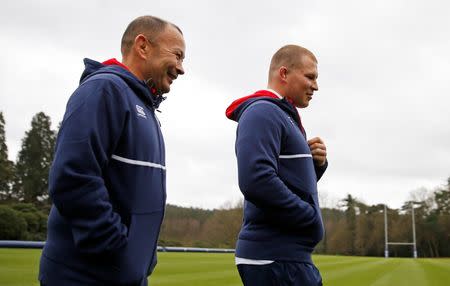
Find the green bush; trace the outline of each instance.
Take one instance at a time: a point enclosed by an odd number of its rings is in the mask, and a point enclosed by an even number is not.
[[[15,210],[8,206],[0,205],[0,239],[5,240],[21,240],[26,239],[27,233],[27,223],[26,221],[19,212]]]
[[[22,239],[26,240],[30,240],[39,241],[46,240],[47,224],[47,215],[45,214],[34,205],[30,203],[16,203],[9,206],[14,210],[18,212],[19,216],[20,216],[26,221],[27,225],[26,233],[23,235]]]
[[[40,225],[39,224],[39,220],[38,216],[34,213],[20,213],[20,215],[24,218],[27,223],[27,231],[30,233],[34,233],[39,232]]]
[[[24,213],[33,213],[38,212],[38,210],[33,204],[29,203],[14,203],[16,204],[11,204],[10,207],[19,212]]]

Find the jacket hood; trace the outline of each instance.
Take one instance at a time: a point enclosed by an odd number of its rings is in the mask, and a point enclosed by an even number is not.
[[[276,94],[271,91],[267,90],[260,90],[252,94],[238,99],[237,99],[230,104],[227,108],[225,113],[227,118],[234,121],[238,122],[241,115],[242,115],[246,108],[256,101],[260,100],[264,100],[272,102],[278,106],[289,115],[294,119],[303,135],[306,137],[306,133],[302,125],[300,116],[296,108],[289,99],[285,98],[280,99]]]
[[[165,98],[161,95],[157,95],[155,90],[151,90],[146,84],[145,81],[138,79],[135,75],[131,73],[127,67],[115,59],[111,59],[106,61],[102,63],[86,58],[84,59],[85,69],[81,76],[80,80],[80,84],[81,84],[90,78],[95,75],[102,74],[114,74],[122,78],[127,84],[136,94],[140,98],[147,104],[151,106],[156,109],[158,108],[160,104]]]

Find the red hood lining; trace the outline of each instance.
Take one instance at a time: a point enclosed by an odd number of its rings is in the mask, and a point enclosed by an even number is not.
[[[232,119],[233,114],[236,109],[243,103],[249,99],[260,97],[268,97],[278,99],[278,96],[271,92],[267,90],[260,90],[251,95],[250,95],[234,100],[226,110],[226,117],[230,119]]]
[[[104,65],[116,65],[121,67],[129,71],[130,71],[128,67],[122,63],[120,62],[115,58],[112,58],[107,60],[101,63]]]
[[[280,99],[277,95],[270,91],[266,90],[259,90],[253,94],[234,100],[228,107],[226,110],[226,117],[233,120],[233,115],[235,110],[243,103],[250,99],[254,98],[263,97],[267,97],[276,99]],[[302,124],[300,115],[295,107],[294,103],[291,98],[285,97],[284,97],[289,103],[293,105],[297,113],[299,122],[298,121],[298,126],[303,134],[304,134],[306,138],[306,133],[304,128]]]

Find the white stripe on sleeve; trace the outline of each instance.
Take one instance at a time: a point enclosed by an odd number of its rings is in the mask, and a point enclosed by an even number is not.
[[[121,162],[127,163],[128,164],[142,166],[155,168],[159,168],[163,170],[166,170],[166,167],[156,163],[144,161],[134,160],[122,157],[116,155],[112,155],[111,158]]]
[[[279,155],[279,158],[282,159],[287,159],[304,158],[312,158],[312,155],[310,154],[293,154],[291,155]]]

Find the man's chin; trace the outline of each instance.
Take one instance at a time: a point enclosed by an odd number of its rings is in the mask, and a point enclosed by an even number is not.
[[[170,87],[166,88],[161,89],[161,94],[164,94],[170,92]]]
[[[169,92],[170,90],[170,85],[166,85],[168,86],[161,86],[161,87],[157,89],[159,94],[164,94]]]
[[[163,85],[160,90],[161,90],[161,92],[162,94],[167,93],[171,90],[170,89],[171,83],[166,83],[168,84]]]
[[[295,106],[298,108],[305,108],[309,106],[309,102],[305,102],[307,103],[302,103]]]

